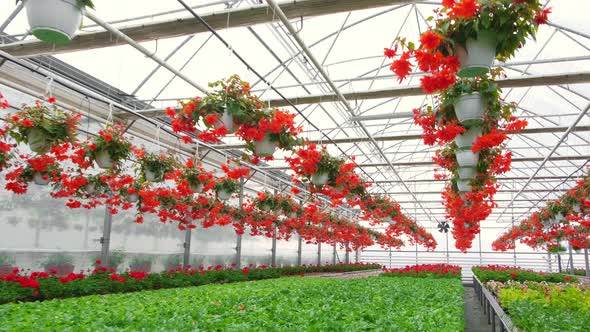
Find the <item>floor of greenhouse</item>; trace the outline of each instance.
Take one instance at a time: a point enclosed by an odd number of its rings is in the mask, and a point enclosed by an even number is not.
[[[464,289],[465,290],[464,294],[465,330],[468,332],[477,332],[484,331],[489,332],[493,327],[487,323],[487,317],[484,313],[483,308],[480,303],[474,288],[471,286],[465,286]]]

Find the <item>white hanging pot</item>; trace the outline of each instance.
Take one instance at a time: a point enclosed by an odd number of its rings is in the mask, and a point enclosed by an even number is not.
[[[254,151],[255,155],[262,157],[269,157],[273,155],[277,147],[276,143],[271,141],[269,133],[266,133],[264,137],[261,141],[255,141],[254,144]]]
[[[189,185],[190,189],[194,192],[197,193],[201,193],[204,187],[204,185],[200,183],[196,185]]]
[[[581,213],[581,205],[577,204],[575,206],[574,204],[572,208],[573,212],[577,213]]]
[[[329,178],[329,174],[326,172],[317,172],[312,175],[311,180],[312,184],[320,186],[320,185],[324,185],[328,183]]]
[[[144,172],[145,177],[146,181],[153,182],[162,182],[163,180],[163,174],[162,176],[161,172],[154,172],[148,169],[145,169]]]
[[[473,151],[469,150],[458,150],[456,153],[456,157],[458,165],[461,167],[467,167],[476,168],[479,160],[479,153],[474,153]]]
[[[459,77],[472,77],[481,76],[488,73],[496,55],[496,45],[497,43],[495,33],[488,31],[479,31],[476,39],[471,38],[467,39],[465,47],[458,45],[456,47],[456,53],[461,65],[460,69],[457,74]]]
[[[31,33],[38,39],[48,43],[57,44],[65,44],[75,37],[77,31],[81,24],[82,20],[83,9],[79,7],[76,0],[25,0],[24,2]]]
[[[265,204],[260,206],[261,210],[267,212],[271,210],[270,206],[269,206]]]
[[[287,216],[289,219],[293,219],[297,217],[297,213],[295,212],[291,212],[287,214]]]
[[[95,157],[95,161],[97,165],[101,168],[106,169],[111,169],[113,166],[113,161],[110,155],[107,150],[101,150],[96,153]]]
[[[224,190],[219,190],[218,192],[217,190],[217,195],[218,199],[225,201],[230,199],[232,195],[232,193]]]
[[[84,189],[87,194],[91,195],[95,193],[96,189],[96,185],[93,183],[89,183],[85,185]]]
[[[43,174],[40,172],[35,172],[33,176],[33,182],[38,185],[47,185],[50,181],[50,179],[48,175],[47,174]]]
[[[40,154],[46,153],[49,149],[49,145],[47,141],[45,133],[38,128],[34,127],[30,129],[30,130],[27,136],[28,144],[30,149],[34,152]]]
[[[471,191],[471,187],[470,180],[464,180],[461,179],[457,180],[457,186],[459,191],[462,192],[469,192]]]
[[[484,105],[483,100],[478,92],[474,92],[471,94],[465,94],[461,95],[455,103],[454,106],[455,113],[459,122],[463,125],[467,127],[475,126],[479,125],[483,122],[484,116]]]
[[[482,135],[482,127],[478,126],[475,126],[468,129],[462,134],[457,135],[455,139],[455,142],[459,148],[467,148],[471,149],[471,146],[473,146],[477,138]]]
[[[139,199],[139,195],[136,193],[132,193],[134,194],[128,194],[126,197],[127,201],[131,203],[134,203],[138,201]]]
[[[476,168],[472,167],[459,167],[458,170],[458,174],[460,179],[465,180],[470,180],[475,178],[477,173],[477,172]]]
[[[219,128],[219,127],[223,126],[227,129],[227,133],[230,134],[235,132],[238,128],[239,127],[235,125],[233,117],[228,111],[227,109],[224,109],[224,112],[219,116],[218,121],[215,125],[215,128]]]

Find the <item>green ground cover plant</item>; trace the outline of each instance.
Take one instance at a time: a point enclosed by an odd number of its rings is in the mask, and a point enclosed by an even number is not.
[[[168,271],[157,273],[150,273],[133,271],[117,274],[115,270],[99,266],[91,274],[77,274],[73,273],[62,278],[46,272],[35,272],[28,274],[20,272],[16,269],[12,274],[0,277],[0,304],[6,303],[43,300],[58,298],[65,298],[99,294],[124,293],[155,289],[185,287],[217,283],[226,283],[275,278],[321,272],[345,272],[381,269],[379,264],[343,264],[319,266],[315,265],[270,268],[263,265],[256,267],[252,266],[241,269],[236,269],[219,265],[205,268]]]
[[[487,266],[476,266],[472,268],[473,272],[482,283],[490,281],[506,282],[511,280],[524,282],[524,281],[547,282],[559,283],[562,282],[569,282],[573,283],[578,282],[577,277],[568,276],[565,274],[541,272],[537,272],[516,267],[497,265],[489,265]]]
[[[463,290],[460,280],[420,278],[379,278],[349,279],[293,277],[251,282],[141,292],[126,294],[97,295],[78,298],[30,303],[0,305],[0,330],[12,331],[39,330],[68,331],[81,330],[138,331],[377,331],[464,331]]]
[[[553,284],[529,282],[525,283],[511,282],[498,289],[498,297],[501,304],[506,310],[515,324],[523,331],[537,332],[560,331],[578,332],[588,331],[590,324],[590,287],[574,284]]]

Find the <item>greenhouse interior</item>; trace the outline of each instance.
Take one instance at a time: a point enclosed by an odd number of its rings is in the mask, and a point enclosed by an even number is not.
[[[166,1],[19,0],[3,2],[0,22],[0,331],[590,331],[590,47],[589,0],[174,0]]]

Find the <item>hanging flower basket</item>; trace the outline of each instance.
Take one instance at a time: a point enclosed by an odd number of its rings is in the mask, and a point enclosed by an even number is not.
[[[136,193],[132,193],[134,194],[129,194],[126,196],[126,200],[130,203],[134,203],[138,201],[139,199],[139,195]]]
[[[468,129],[462,134],[458,134],[455,139],[455,143],[456,143],[459,149],[471,149],[471,148],[474,144],[477,138],[482,135],[482,127],[478,126],[475,126]]]
[[[329,174],[325,172],[317,172],[312,175],[311,180],[312,184],[319,186],[327,184],[329,180]]]
[[[113,167],[114,163],[113,159],[111,158],[110,153],[106,150],[101,150],[96,153],[95,157],[95,161],[98,166],[103,169],[110,169]]]
[[[96,191],[96,185],[93,183],[89,183],[84,186],[84,188],[85,192],[90,195],[93,195]]]
[[[198,184],[189,184],[190,189],[194,192],[197,193],[201,193],[203,191],[204,185],[200,183]]]
[[[144,169],[144,174],[146,181],[158,183],[156,182],[162,182],[163,180],[163,174],[160,172],[155,172],[148,169],[146,169],[145,171]]]
[[[469,180],[475,178],[477,172],[476,168],[472,167],[459,167],[458,170],[458,175],[460,179],[465,180]]]
[[[464,94],[456,101],[454,105],[455,113],[459,122],[466,127],[477,126],[482,124],[484,117],[484,105],[483,100],[478,92],[475,92],[471,94]]]
[[[221,113],[217,121],[213,127],[217,129],[221,127],[225,127],[227,129],[227,133],[230,134],[235,132],[240,127],[235,124],[234,119],[232,115],[225,106],[223,113]]]
[[[456,73],[459,77],[473,77],[482,76],[488,73],[493,62],[496,56],[496,46],[497,42],[496,33],[489,31],[478,31],[477,38],[469,38],[466,40],[465,47],[458,44],[456,46],[456,53],[461,64],[460,70]]]
[[[479,159],[479,153],[475,153],[470,150],[466,149],[468,150],[459,150],[456,152],[456,156],[457,162],[460,167],[469,167],[473,168],[477,167],[477,166]]]
[[[255,155],[262,157],[269,157],[273,155],[277,147],[277,143],[271,141],[270,134],[266,133],[263,139],[259,141],[255,141],[254,144],[254,151]]]
[[[35,172],[33,176],[33,181],[35,184],[44,186],[48,184],[49,184],[50,180],[49,176],[46,174],[39,172]]]
[[[462,192],[469,192],[471,191],[471,187],[470,180],[464,180],[461,179],[457,180],[457,186],[459,191]]]
[[[218,199],[223,200],[221,201],[226,201],[230,199],[232,195],[232,192],[224,190],[218,190],[216,191]]]
[[[41,154],[48,152],[50,148],[50,145],[44,132],[40,128],[34,127],[29,130],[28,136],[28,143],[29,147],[32,151],[36,153]]]
[[[74,38],[78,29],[81,25],[84,7],[90,3],[89,7],[93,8],[90,1],[70,0],[26,0],[24,1],[31,33],[38,39],[48,43],[57,44],[66,44]]]

